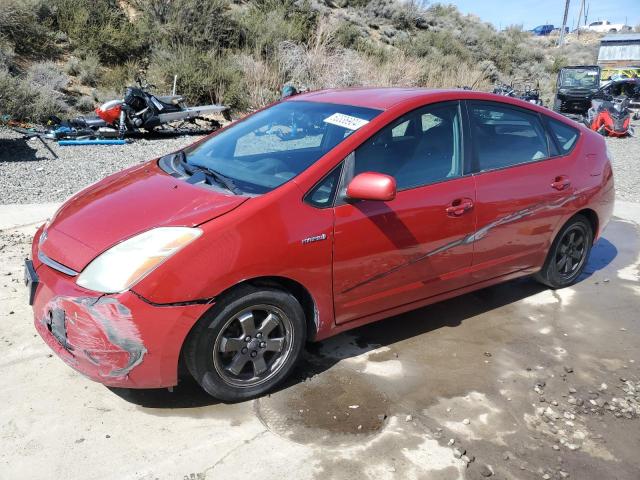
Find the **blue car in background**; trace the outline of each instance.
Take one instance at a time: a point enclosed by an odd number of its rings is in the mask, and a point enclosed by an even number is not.
[[[554,29],[554,25],[550,25],[548,24],[546,25],[540,25],[531,30],[531,34],[532,33],[536,36],[546,36],[550,34]]]

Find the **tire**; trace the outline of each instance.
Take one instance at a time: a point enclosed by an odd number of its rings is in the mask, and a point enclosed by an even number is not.
[[[587,263],[593,242],[593,231],[590,223],[587,218],[580,214],[571,218],[558,233],[551,246],[542,269],[534,276],[538,281],[554,289],[564,288],[573,284],[583,271]]]
[[[303,309],[295,297],[289,293],[278,289],[241,286],[222,298],[211,310],[204,315],[189,334],[184,348],[185,362],[190,373],[208,394],[223,401],[236,402],[256,397],[268,392],[287,377],[299,358],[306,339],[306,323]]]

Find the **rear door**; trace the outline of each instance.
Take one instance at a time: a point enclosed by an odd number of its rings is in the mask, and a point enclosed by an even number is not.
[[[368,171],[381,172],[392,176],[397,180],[398,192],[396,198],[388,202],[360,201],[335,206],[334,254],[334,297],[336,321],[341,323],[377,313],[460,287],[469,280],[466,275],[472,263],[473,245],[467,241],[474,231],[475,217],[473,206],[475,198],[473,177],[463,175],[462,111],[458,102],[448,102],[419,108],[403,116],[377,133],[360,147],[346,160],[345,171],[349,172],[343,182],[343,187],[356,174]]]
[[[574,161],[571,153],[578,137],[577,130],[567,126],[563,146],[548,134],[545,125],[546,121],[536,112],[496,102],[468,101],[467,106],[473,149],[473,167],[475,171],[477,228],[474,247],[474,281],[480,281],[504,275],[540,264],[543,260],[558,222],[569,210],[566,205],[575,192],[570,175]]]

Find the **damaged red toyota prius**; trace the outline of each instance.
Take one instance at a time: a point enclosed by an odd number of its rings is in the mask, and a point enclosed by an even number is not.
[[[614,194],[612,170],[603,137],[549,110],[511,98],[463,90],[438,91],[418,89],[348,89],[315,92],[291,97],[247,117],[185,149],[108,177],[71,197],[35,235],[31,260],[26,260],[26,278],[38,333],[67,364],[94,380],[110,386],[148,388],[175,386],[182,364],[209,394],[228,402],[264,394],[291,373],[306,341],[320,340],[352,328],[503,281],[530,274],[553,289],[573,284],[583,272],[591,248],[612,215]]]

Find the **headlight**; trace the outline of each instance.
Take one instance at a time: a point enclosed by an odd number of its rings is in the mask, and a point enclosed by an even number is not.
[[[127,290],[171,256],[200,236],[202,232],[199,228],[177,227],[160,227],[141,233],[114,246],[97,257],[87,266],[77,279],[77,284],[88,289],[104,293],[115,293]]]

